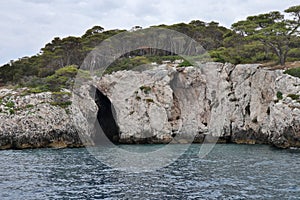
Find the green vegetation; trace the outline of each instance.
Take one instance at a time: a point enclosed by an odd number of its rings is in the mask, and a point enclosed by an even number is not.
[[[29,88],[29,89],[22,92],[21,95],[22,96],[28,95],[31,94],[35,94],[48,91],[49,89],[45,86],[47,85],[40,85],[42,86],[38,86],[34,88]]]
[[[278,100],[282,100],[283,98],[283,93],[279,91],[278,91],[276,95]]]
[[[183,62],[179,64],[179,67],[184,67],[191,66],[193,65],[189,62],[185,60]]]
[[[300,78],[300,67],[296,68],[293,68],[289,69],[284,72],[286,74],[288,74],[292,76]]]
[[[158,64],[162,64],[164,60],[165,61],[168,60],[172,62],[176,61],[174,60],[179,60],[184,59],[180,56],[174,55],[167,55],[157,56],[154,55],[146,57],[150,60],[148,61],[155,62]]]
[[[60,106],[60,107],[65,109],[71,105],[73,103],[70,101],[67,101],[63,102],[50,102],[50,105],[56,106]]]
[[[58,69],[53,75],[46,77],[46,79],[45,80],[48,87],[50,89],[53,91],[59,91],[63,88],[61,87],[70,88],[73,86],[73,81],[78,71],[77,67],[73,65],[69,66],[68,66]]]
[[[129,70],[139,67],[136,69],[143,70],[143,65],[149,64],[151,63],[149,59],[147,57],[143,56],[135,56],[137,57],[130,58],[122,57],[118,59],[108,67],[107,68],[104,73],[107,74],[109,74],[116,71],[125,70]]]
[[[15,107],[15,103],[12,101],[8,101],[5,106],[9,108],[14,108]]]
[[[53,102],[50,102],[51,105],[55,106],[59,106],[66,109],[66,108],[72,104],[72,102],[70,100],[71,93],[67,92],[53,92],[52,94]]]
[[[299,100],[300,95],[294,94],[288,94],[287,97],[289,97],[293,100]]]
[[[30,109],[28,108],[33,108],[35,106],[31,104],[27,104],[26,107],[26,108]]]
[[[141,86],[140,89],[141,90],[146,94],[149,94],[151,90],[151,87],[147,86]]]
[[[285,15],[277,11],[248,17],[244,20],[233,23],[230,29],[219,25],[217,22],[205,22],[198,20],[194,20],[189,23],[181,23],[170,25],[158,25],[153,27],[165,28],[174,30],[189,36],[202,45],[204,49],[208,51],[213,61],[224,62],[230,62],[234,64],[247,63],[276,63],[284,65],[286,61],[294,61],[299,60],[300,54],[300,40],[299,36],[300,18],[300,5],[289,8],[285,10]],[[0,85],[16,85],[29,88],[28,93],[37,93],[47,91],[59,91],[63,88],[72,89],[75,76],[85,79],[91,79],[90,75],[88,71],[78,70],[86,57],[93,49],[103,41],[119,33],[126,32],[126,30],[105,30],[100,26],[95,26],[86,31],[81,37],[75,37],[71,36],[64,38],[56,37],[42,48],[39,54],[29,57],[24,57],[0,67]],[[155,62],[160,65],[163,61],[168,60],[172,62],[181,59],[185,60],[179,66],[183,67],[192,65],[188,61],[179,56],[167,51],[145,47],[139,49],[122,55],[103,72],[99,71],[94,72],[97,74],[110,73],[115,71],[132,69],[141,70],[151,67],[151,63]],[[140,31],[133,31],[137,38],[142,36]],[[299,72],[291,72],[287,71],[288,74],[294,74],[299,78]],[[201,59],[206,59],[208,55],[203,55]],[[126,35],[123,40],[126,41]]]
[[[15,112],[12,108],[10,109],[9,110],[10,115],[16,114],[15,113]]]
[[[299,46],[299,32],[298,28],[300,27],[300,6],[294,6],[284,11],[294,17],[292,20],[288,19],[285,19],[284,15],[277,11],[272,12],[255,16],[250,16],[245,20],[237,22],[232,25],[233,30],[241,36],[244,36],[244,39],[249,42],[256,41],[266,46],[265,51],[266,55],[271,50],[277,58],[280,65],[285,65],[286,60],[289,52],[293,47]]]

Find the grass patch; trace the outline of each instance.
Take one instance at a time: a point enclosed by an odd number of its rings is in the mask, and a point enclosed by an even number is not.
[[[33,108],[35,106],[31,104],[28,104],[24,107],[29,108]]]
[[[9,108],[14,108],[15,104],[13,101],[8,101],[5,106]]]
[[[60,106],[60,107],[65,109],[65,108],[69,107],[72,103],[71,101],[67,101],[65,102],[50,102],[50,105],[55,106]]]
[[[52,92],[53,95],[62,95],[60,96],[65,95],[71,96],[71,93],[69,92],[62,92],[58,91],[60,92]]]

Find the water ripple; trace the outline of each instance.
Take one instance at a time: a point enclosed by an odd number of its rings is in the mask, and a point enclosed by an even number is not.
[[[102,164],[89,154],[84,148],[78,149],[43,149],[16,151],[0,151],[0,199],[192,199],[300,199],[300,151],[281,150],[281,151],[262,145],[251,146],[247,145],[217,145],[207,157],[200,159],[197,155],[200,146],[195,144],[173,164],[157,171],[140,173],[129,173],[117,171]],[[122,149],[130,148],[130,151],[147,151],[155,149],[155,146],[143,145],[129,146],[123,145]]]

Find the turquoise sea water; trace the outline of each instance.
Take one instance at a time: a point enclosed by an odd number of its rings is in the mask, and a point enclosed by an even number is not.
[[[12,150],[0,151],[0,199],[300,199],[300,150],[280,150],[264,145],[249,145],[217,144],[210,154],[203,158],[198,157],[199,144],[193,144],[190,149],[172,164],[156,171],[137,173],[131,173],[124,171],[118,171],[103,164],[93,157],[85,148],[71,149],[56,149]],[[123,150],[127,148],[131,151],[147,151],[162,147],[160,145],[122,145]]]

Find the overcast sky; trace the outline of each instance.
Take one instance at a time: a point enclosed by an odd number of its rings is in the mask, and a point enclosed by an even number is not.
[[[214,21],[220,22],[221,25],[228,27],[233,23],[239,20],[244,19],[248,16],[276,10],[282,11],[291,6],[300,4],[298,0],[192,0],[0,0],[0,25],[1,29],[0,36],[0,65],[21,57],[34,55],[38,53],[41,48],[55,37],[63,37],[71,35],[76,36],[81,36],[88,29],[98,24],[106,29],[129,29],[137,24],[144,27],[161,24],[170,24],[182,22],[189,22],[195,19],[209,22]]]

